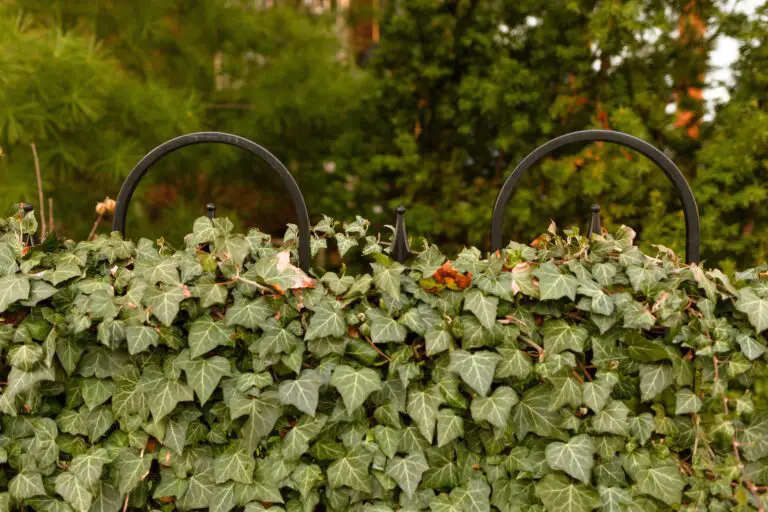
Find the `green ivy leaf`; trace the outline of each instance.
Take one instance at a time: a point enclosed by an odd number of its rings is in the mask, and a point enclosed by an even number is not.
[[[684,388],[677,392],[676,399],[675,414],[679,415],[682,414],[690,414],[699,412],[702,405],[701,399],[688,388]]]
[[[73,508],[79,512],[88,512],[94,497],[88,490],[85,484],[80,481],[75,475],[69,472],[65,472],[58,475],[55,482],[55,491],[64,498]]]
[[[185,299],[184,294],[181,288],[175,286],[171,286],[164,289],[153,287],[149,288],[144,294],[142,301],[164,325],[171,326],[179,311],[181,302]]]
[[[572,301],[575,300],[577,290],[579,286],[578,280],[573,275],[565,274],[558,267],[550,263],[544,263],[532,273],[539,281],[541,300],[555,300],[567,297]]]
[[[364,448],[359,447],[354,449],[344,456],[330,464],[327,471],[328,482],[331,489],[346,487],[368,494],[371,490],[371,477],[368,470],[373,458]]]
[[[466,293],[464,305],[464,309],[472,312],[486,329],[491,329],[496,322],[496,315],[499,299],[495,297],[491,297],[485,296],[480,290],[474,289]]]
[[[393,478],[409,498],[413,497],[422,478],[423,473],[429,469],[429,465],[423,454],[417,452],[408,456],[403,458],[397,457],[388,461],[386,469],[386,474]]]
[[[760,333],[768,329],[768,299],[759,297],[752,288],[747,287],[738,291],[738,299],[735,304],[737,310],[746,314],[750,322],[757,332]],[[3,305],[2,295],[0,295],[0,311]],[[0,279],[0,289],[2,289],[2,279]]]
[[[378,373],[370,368],[365,368],[358,370],[346,365],[339,365],[334,369],[330,383],[338,390],[341,395],[347,411],[351,414],[363,404],[370,394],[381,388],[381,381]]]
[[[601,505],[598,493],[592,487],[581,484],[572,484],[564,476],[551,474],[546,476],[536,483],[535,490],[536,496],[541,500],[548,511],[555,512],[589,512]]]
[[[41,474],[39,472],[31,470],[20,471],[20,472],[10,480],[8,488],[11,498],[17,501],[21,501],[35,496],[46,495],[46,491],[43,485]]]
[[[255,461],[251,455],[241,450],[225,453],[216,458],[213,463],[215,478],[215,482],[219,484],[231,481],[247,484],[252,482],[253,476],[255,469]]]
[[[556,354],[566,350],[582,353],[584,344],[588,337],[588,331],[582,327],[569,324],[562,320],[554,320],[546,322],[542,329],[542,334],[544,338],[544,345],[545,353],[550,354]]]
[[[660,461],[655,463],[650,467],[642,469],[638,472],[636,481],[638,491],[661,501],[671,506],[678,505],[682,502],[682,491],[685,485],[677,465],[670,461]]]
[[[547,464],[553,469],[563,471],[572,477],[586,484],[590,483],[592,471],[594,464],[595,447],[592,438],[584,434],[580,434],[570,439],[567,443],[555,442],[549,444],[546,448],[546,456]]]
[[[279,389],[279,396],[282,403],[288,405],[292,405],[307,415],[314,416],[317,408],[319,397],[319,390],[322,383],[322,377],[313,370],[304,370],[299,378],[295,380],[287,380],[281,383]]]
[[[337,337],[343,336],[346,332],[346,324],[343,313],[339,306],[335,301],[332,303],[324,301],[319,304],[314,314],[310,320],[305,337],[305,341],[322,338],[330,336]]]
[[[454,372],[461,376],[462,380],[478,393],[483,396],[487,395],[491,385],[496,367],[501,359],[500,355],[493,352],[483,351],[472,353],[462,350],[457,350],[451,353],[449,370]]]
[[[218,356],[214,356],[206,359],[196,359],[185,361],[181,367],[186,374],[187,382],[192,388],[199,400],[201,405],[204,405],[210,398],[217,387],[222,377],[231,375],[230,361],[225,358]]]
[[[190,357],[195,358],[207,353],[220,346],[232,345],[230,338],[234,331],[222,322],[216,322],[209,316],[203,316],[192,323],[189,330],[189,337],[188,341],[191,353]]]
[[[640,382],[641,400],[648,401],[656,397],[668,387],[672,385],[674,380],[671,366],[658,364],[656,365],[642,365],[640,368]]]
[[[29,297],[30,289],[29,279],[25,276],[16,274],[13,274],[0,278],[0,313],[6,311],[10,305],[21,300],[25,300]]]
[[[471,407],[472,418],[476,421],[486,421],[495,426],[502,429],[506,428],[508,423],[512,408],[519,400],[516,393],[510,388],[506,386],[501,386],[494,391],[489,397],[476,397],[472,400]]]

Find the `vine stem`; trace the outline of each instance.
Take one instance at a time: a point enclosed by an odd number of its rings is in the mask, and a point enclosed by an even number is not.
[[[731,437],[732,450],[738,466],[741,472],[740,478],[751,494],[758,506],[758,512],[765,512],[765,508],[759,495],[757,486],[753,483],[749,477],[743,474],[744,464],[741,458],[740,449],[741,444],[736,438],[734,433]],[[719,366],[720,362],[716,356],[713,357],[715,385],[719,387]],[[727,418],[729,413],[728,398],[724,392],[720,394],[723,402],[724,412]],[[735,433],[735,426],[729,421]]]
[[[104,213],[99,213],[99,214],[87,238],[87,240],[91,240],[94,236],[99,225],[104,215]]]
[[[375,345],[369,337],[365,336],[363,336],[370,346],[376,350],[376,352],[389,362],[391,362],[391,359],[382,351]]]
[[[37,183],[40,214],[41,235],[42,239],[45,239],[47,232],[45,209],[45,203],[39,159],[35,143],[30,144],[33,155],[34,164]]]
[[[520,339],[530,346],[537,350],[539,362],[543,361],[545,353],[544,349],[539,345],[529,338],[525,336],[520,336]]]

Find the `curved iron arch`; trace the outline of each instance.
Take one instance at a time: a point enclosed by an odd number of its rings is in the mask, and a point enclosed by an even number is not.
[[[281,161],[263,147],[245,138],[232,134],[217,132],[201,132],[179,136],[160,145],[145,155],[132,170],[122,185],[117,201],[113,225],[113,230],[125,235],[125,230],[128,206],[135,190],[148,169],[163,157],[179,149],[196,144],[211,143],[224,144],[244,149],[255,155],[270,166],[280,177],[287,188],[295,208],[299,227],[299,245],[298,249],[300,267],[305,271],[309,271],[310,261],[310,231],[309,216],[306,204],[297,183],[294,178]]]
[[[683,206],[686,229],[686,262],[700,262],[700,220],[695,198],[689,185],[681,172],[667,156],[654,146],[643,140],[625,133],[607,130],[587,130],[570,133],[553,139],[537,148],[521,161],[506,180],[497,198],[493,211],[491,231],[491,251],[502,249],[502,229],[504,209],[515,187],[525,172],[542,159],[563,146],[581,142],[612,142],[633,149],[649,159],[663,171],[676,188]]]

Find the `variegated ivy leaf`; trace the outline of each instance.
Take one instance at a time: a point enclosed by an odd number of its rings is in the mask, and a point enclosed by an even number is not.
[[[409,455],[403,458],[397,457],[388,461],[386,469],[386,474],[393,478],[408,497],[413,497],[421,480],[423,473],[429,469],[429,465],[426,459],[422,453],[417,452]]]
[[[343,313],[337,302],[331,302],[323,301],[318,306],[310,321],[305,337],[307,341],[330,336],[339,337],[343,336],[346,332],[346,324]]]
[[[682,500],[682,491],[685,486],[685,483],[676,464],[671,461],[658,461],[651,466],[640,470],[637,475],[636,481],[639,492],[646,494],[671,506],[679,505]]]
[[[433,438],[439,407],[443,402],[443,397],[437,388],[433,386],[426,390],[411,390],[408,394],[407,406],[406,410],[408,414],[415,422],[421,434],[427,441],[431,442]]]
[[[205,404],[211,396],[217,387],[222,377],[231,376],[231,369],[229,360],[219,356],[214,356],[206,359],[194,359],[183,362],[182,369],[186,374],[187,382],[192,388],[200,401],[201,405]]]
[[[218,346],[231,344],[230,336],[233,334],[234,330],[223,323],[225,322],[215,321],[209,316],[203,316],[194,321],[189,328],[189,336],[188,341],[191,352],[190,357],[195,358],[214,350]]]
[[[287,380],[281,383],[279,389],[279,393],[280,399],[283,404],[292,405],[307,415],[314,416],[318,403],[320,386],[323,384],[322,377],[313,370],[304,370],[300,377],[295,380]]]
[[[172,324],[178,313],[180,308],[180,304],[185,298],[184,294],[181,288],[176,286],[169,286],[165,289],[154,287],[149,288],[143,295],[143,302],[162,323],[168,326]]]
[[[511,411],[513,406],[519,402],[518,397],[514,390],[506,386],[501,386],[494,391],[489,397],[478,396],[473,399],[471,405],[471,410],[472,418],[476,421],[486,421],[492,425],[502,429],[506,428],[509,421]]]
[[[568,297],[571,301],[575,300],[577,290],[580,282],[572,275],[564,273],[561,269],[551,263],[544,263],[533,271],[533,275],[539,280],[540,296],[542,300],[554,300]]]
[[[255,461],[251,455],[241,450],[227,452],[217,457],[213,464],[215,479],[216,484],[232,481],[247,484],[251,483],[255,469]]]
[[[35,496],[46,495],[46,491],[43,485],[42,476],[40,473],[34,470],[23,470],[11,479],[9,483],[8,488],[11,498],[17,501],[21,501]]]
[[[768,329],[768,298],[762,298],[756,294],[752,288],[746,287],[738,291],[738,299],[735,305],[737,310],[746,314],[750,322],[758,333],[760,333]],[[0,295],[0,311],[2,308],[2,298]]]
[[[501,356],[496,352],[483,351],[472,353],[462,350],[457,350],[451,353],[449,370],[454,372],[461,376],[462,380],[478,393],[483,396],[486,396],[490,388],[496,367],[501,359]]]
[[[379,374],[375,371],[369,368],[365,368],[358,370],[346,365],[339,365],[334,369],[330,383],[334,387],[338,390],[342,397],[345,407],[350,414],[360,407],[369,395],[381,388],[381,382]]]
[[[25,300],[29,297],[30,289],[29,279],[26,276],[17,274],[13,274],[0,278],[0,313],[4,312],[12,304],[21,300]]]
[[[546,354],[556,354],[566,350],[570,350],[576,352],[582,352],[584,344],[588,337],[588,333],[586,329],[582,327],[569,324],[563,320],[550,320],[542,327],[542,334],[544,338],[544,349]]]
[[[657,396],[667,388],[672,385],[674,381],[672,367],[668,365],[660,364],[654,365],[642,365],[640,368],[640,382],[641,400],[648,401]]]
[[[56,492],[60,495],[71,505],[73,509],[79,512],[88,512],[94,497],[85,484],[81,481],[72,472],[63,472],[56,477],[55,484]]]
[[[591,486],[571,483],[567,478],[561,475],[549,474],[535,484],[535,494],[543,503],[547,511],[556,512],[590,512],[601,504],[598,493]]]
[[[157,346],[159,338],[159,334],[155,328],[148,326],[138,326],[132,325],[127,327],[126,332],[127,343],[129,352],[132,355],[148,350],[152,346]]]
[[[676,399],[675,414],[690,414],[699,412],[702,405],[701,399],[688,388],[684,388],[677,392]]]
[[[373,280],[377,288],[391,297],[395,298],[399,298],[400,294],[401,279],[401,275],[405,268],[398,263],[391,263],[387,265],[372,262],[371,266],[373,270]]]
[[[546,457],[547,463],[551,468],[562,471],[574,478],[586,484],[590,483],[592,470],[594,466],[594,460],[595,448],[593,440],[589,435],[581,434],[570,439],[567,443],[555,442],[547,445],[546,452]]]
[[[484,295],[479,289],[472,289],[466,295],[464,305],[464,309],[472,312],[486,329],[491,329],[496,321],[496,315],[499,299],[496,297],[491,297]]]
[[[348,487],[357,491],[367,493],[371,491],[371,476],[368,469],[374,457],[362,447],[357,447],[349,452],[343,457],[338,459],[331,463],[327,470],[328,483],[331,489],[336,489],[344,487]]]

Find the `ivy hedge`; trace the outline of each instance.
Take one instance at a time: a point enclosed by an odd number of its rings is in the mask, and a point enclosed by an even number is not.
[[[23,243],[37,225],[30,215],[0,225],[0,363],[2,427],[0,434],[0,510],[75,511],[165,510],[328,511],[542,511],[763,510],[768,482],[768,417],[767,392],[768,267],[728,275],[681,262],[661,245],[653,257],[633,246],[632,229],[588,239],[571,230],[558,237],[553,227],[530,246],[514,243],[487,257],[468,247],[450,261],[428,242],[407,266],[391,260],[387,243],[368,233],[365,219],[343,224],[326,217],[313,229],[313,253],[333,239],[338,250],[370,261],[370,271],[356,275],[316,270],[311,277],[292,264],[297,230],[291,225],[278,248],[265,233],[234,234],[228,220],[198,218],[182,249],[144,239],[135,244],[115,234],[80,243],[50,239],[32,248]]]

